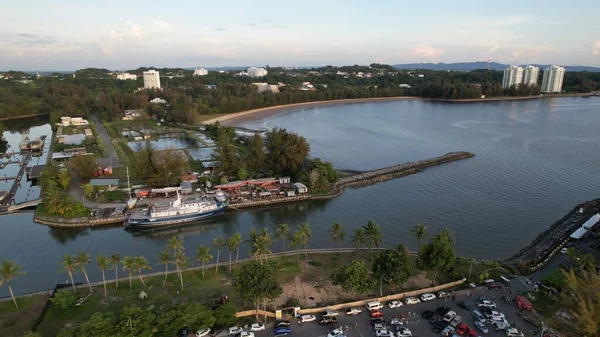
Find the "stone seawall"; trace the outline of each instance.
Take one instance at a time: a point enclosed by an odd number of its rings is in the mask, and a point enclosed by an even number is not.
[[[345,177],[335,183],[330,193],[321,195],[300,195],[292,197],[280,197],[262,200],[245,202],[231,205],[230,208],[237,209],[241,209],[255,207],[260,207],[278,204],[308,200],[322,200],[335,198],[343,193],[344,188],[349,187],[362,187],[375,184],[381,182],[398,178],[420,172],[426,168],[473,157],[474,154],[467,152],[453,152],[440,156],[425,160],[392,166]]]
[[[71,219],[67,219],[55,217],[34,216],[34,222],[38,223],[52,227],[69,228],[91,227],[100,226],[119,224],[123,224],[126,218],[123,214],[119,216],[113,216],[105,218],[99,219],[89,219],[81,218]]]

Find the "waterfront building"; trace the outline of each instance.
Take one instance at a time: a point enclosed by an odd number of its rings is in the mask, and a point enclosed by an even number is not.
[[[529,65],[524,69],[523,83],[528,86],[536,85],[538,84],[539,72],[539,68],[531,65]]]
[[[120,73],[116,75],[117,79],[122,80],[137,80],[137,76],[136,74],[124,73]]]
[[[144,89],[161,89],[160,82],[159,72],[155,70],[154,70],[143,71]]]
[[[208,71],[204,68],[196,68],[193,73],[193,76],[204,76],[208,74]]]
[[[512,86],[517,86],[523,82],[523,67],[512,65],[504,70],[502,86],[503,90],[509,88]]]
[[[548,67],[544,70],[542,83],[541,92],[550,93],[556,93],[561,92],[565,70],[562,66],[553,65]]]
[[[266,76],[267,74],[267,70],[263,68],[249,67],[247,70],[247,76],[255,78],[260,77]]]

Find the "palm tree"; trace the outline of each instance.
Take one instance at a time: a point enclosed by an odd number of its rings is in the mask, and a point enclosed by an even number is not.
[[[168,267],[171,262],[171,255],[169,250],[165,248],[159,255],[159,260],[157,264],[161,264],[165,265],[165,275],[163,283],[163,287],[165,286],[168,274]]]
[[[297,260],[299,263],[299,253],[298,249],[302,246],[303,240],[302,242],[302,237],[300,232],[296,231],[289,237],[290,243],[290,248],[295,248],[296,252]]]
[[[242,240],[242,234],[240,233],[235,233],[232,238],[235,244],[234,244],[236,252],[236,257],[234,265],[234,268],[237,264],[239,259],[239,251]]]
[[[107,298],[106,280],[105,277],[105,270],[109,268],[110,261],[109,260],[107,256],[103,254],[99,254],[97,257],[97,263],[102,275],[103,284],[105,296],[105,301]]]
[[[231,274],[232,270],[232,255],[236,248],[236,246],[235,237],[233,236],[228,238],[227,237],[226,242],[225,242],[229,252],[229,265],[228,263],[229,270],[229,274]]]
[[[344,240],[346,236],[346,234],[343,229],[343,225],[339,222],[333,222],[332,227],[329,231],[332,241],[336,242],[338,246],[338,251],[342,252],[341,251],[341,244]]]
[[[446,240],[448,243],[453,244],[455,243],[455,239],[454,235],[450,229],[446,228],[442,230],[437,234],[438,239]]]
[[[308,253],[307,248],[308,242],[312,237],[312,232],[311,228],[309,224],[305,222],[306,223],[303,223],[299,226],[298,231],[302,234],[300,234],[302,238],[302,242],[304,245],[305,251],[305,255],[308,256]]]
[[[218,271],[219,262],[220,256],[220,251],[223,246],[225,246],[226,242],[225,241],[221,236],[218,236],[213,239],[212,245],[217,248],[218,253],[217,254],[217,260],[216,262],[215,275]]]
[[[58,189],[51,189],[44,193],[43,197],[48,213],[53,214],[65,214],[65,196],[63,192]]]
[[[196,261],[200,262],[202,265],[202,274],[203,280],[205,275],[205,270],[204,265],[210,261],[213,257],[210,253],[210,248],[204,245],[201,245],[196,252]]]
[[[148,261],[145,257],[141,256],[138,256],[134,258],[134,262],[135,268],[138,272],[138,276],[143,285],[146,286],[146,285],[142,277],[142,270],[151,270],[151,268],[149,265]]]
[[[272,241],[270,234],[267,228],[263,228],[261,235],[257,237],[253,245],[252,250],[253,255],[258,256],[262,266],[262,259],[264,256],[265,262],[267,259],[267,254],[271,254],[270,248]]]
[[[365,228],[365,234],[367,235],[368,241],[368,245],[369,249],[372,253],[372,260],[374,256],[372,249],[373,246],[379,248],[382,242],[382,234],[381,234],[379,226],[374,222],[370,220],[369,220],[367,224],[364,228]]]
[[[64,255],[61,263],[62,269],[63,270],[67,271],[68,274],[70,278],[72,286],[74,292],[76,292],[74,283],[73,278],[73,274],[77,265],[76,263],[70,255]]]
[[[276,234],[278,238],[282,241],[282,250],[285,257],[286,248],[285,244],[285,240],[289,237],[290,233],[290,228],[288,224],[284,223],[277,225],[276,232]]]
[[[360,250],[360,249],[368,244],[369,240],[364,228],[360,227],[355,229],[354,233],[351,237],[351,241],[352,241],[354,247],[357,248],[357,258],[358,258]]]
[[[174,256],[178,253],[176,252],[184,251],[184,245],[183,247],[184,240],[176,235],[174,235],[168,240],[167,247],[168,248],[173,250],[173,254]]]
[[[120,254],[113,254],[111,257],[110,264],[111,262],[111,269],[114,269],[115,271],[115,286],[117,290],[118,288],[118,268],[120,260]]]
[[[90,292],[92,292],[91,284],[90,284],[88,276],[84,265],[90,262],[90,256],[87,252],[80,251],[76,257],[75,258],[76,265],[80,268],[88,284]]]
[[[180,251],[176,254],[175,259],[175,264],[180,268],[179,271],[179,277],[181,285],[181,289],[183,290],[183,274],[182,270],[187,266],[188,262],[188,260],[183,251]]]
[[[135,270],[136,265],[135,264],[135,258],[131,256],[125,256],[123,260],[124,261],[121,261],[123,269],[123,270],[128,272],[129,282],[130,286],[130,290],[132,290],[132,274]]]
[[[421,240],[427,236],[427,232],[428,232],[427,226],[426,226],[422,224],[416,224],[411,230],[412,235],[418,239],[418,247],[420,250],[421,244]]]
[[[15,261],[2,261],[0,268],[0,276],[1,278],[0,283],[0,287],[5,283],[7,284],[10,294],[16,308],[18,308],[18,305],[13,293],[12,288],[10,283],[12,279],[20,276],[25,275],[25,272],[21,271],[21,266],[17,265]]]

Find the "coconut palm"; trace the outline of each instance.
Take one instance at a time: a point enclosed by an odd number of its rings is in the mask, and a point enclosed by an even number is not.
[[[183,245],[184,241],[183,238],[181,238],[176,235],[174,235],[168,240],[167,247],[168,248],[173,250],[173,254],[174,256],[180,251],[184,251],[185,249]]]
[[[210,248],[204,245],[201,245],[196,252],[196,261],[201,263],[202,265],[202,274],[203,280],[205,275],[205,270],[204,265],[210,261],[213,257],[210,253]]]
[[[134,266],[138,273],[138,277],[144,286],[146,286],[142,276],[142,270],[151,270],[151,268],[149,265],[148,261],[145,257],[141,256],[136,256],[134,259]]]
[[[418,247],[420,250],[422,239],[426,237],[428,232],[428,227],[422,224],[418,224],[413,227],[412,227],[411,231],[412,235],[418,239]]]
[[[105,301],[107,298],[106,280],[105,277],[105,270],[109,268],[110,261],[109,260],[107,256],[103,254],[99,254],[97,257],[97,261],[98,267],[101,271],[104,290],[105,297]]]
[[[298,232],[299,231],[302,238],[302,242],[304,246],[305,250],[305,255],[308,256],[307,246],[309,241],[312,237],[312,232],[311,228],[309,224],[305,222],[306,223],[302,223],[298,228]]]
[[[45,204],[49,214],[65,214],[65,196],[63,192],[58,189],[54,188],[47,191],[44,195],[43,200]]]
[[[381,234],[379,226],[374,222],[370,220],[369,220],[367,224],[364,227],[368,240],[368,247],[372,254],[372,260],[374,256],[373,253],[372,248],[375,247],[379,248],[382,242],[382,234]]]
[[[235,233],[232,238],[232,240],[233,240],[236,252],[236,257],[234,265],[234,268],[237,264],[239,259],[239,251],[242,240],[242,234],[240,233]]]
[[[129,283],[130,285],[130,290],[132,290],[132,273],[134,273],[136,269],[135,260],[135,258],[131,256],[125,256],[123,260],[121,261],[123,269],[123,270],[128,272]]]
[[[87,252],[80,251],[76,257],[75,258],[76,265],[80,268],[85,278],[89,288],[90,292],[92,292],[91,284],[90,284],[88,276],[85,267],[86,263],[87,265],[90,261],[90,256]]]
[[[165,276],[163,282],[163,287],[165,286],[168,274],[168,267],[171,262],[171,255],[169,250],[165,248],[159,255],[159,260],[157,264],[161,264],[165,265]]]
[[[299,262],[299,248],[302,246],[303,242],[302,236],[300,232],[297,231],[292,234],[291,234],[289,238],[290,242],[290,248],[295,248],[298,262]]]
[[[338,246],[338,251],[342,252],[341,251],[341,244],[344,240],[346,236],[346,234],[343,229],[343,225],[339,222],[333,222],[332,227],[329,231],[332,241],[336,242]]]
[[[357,250],[357,258],[358,258],[360,251],[361,248],[368,245],[369,241],[369,239],[366,233],[364,228],[360,227],[355,229],[354,233],[351,237],[351,241],[353,245]]]
[[[62,263],[61,261],[62,270],[65,270],[68,274],[70,278],[72,286],[74,292],[76,292],[73,278],[73,274],[77,265],[76,261],[69,255],[64,255],[63,258]]]
[[[236,248],[236,244],[234,236],[227,238],[225,242],[229,252],[229,261],[228,265],[229,273],[230,275],[232,271],[232,255]]]
[[[180,269],[179,273],[179,277],[181,285],[181,289],[183,290],[183,275],[182,270],[187,266],[188,262],[188,260],[183,251],[180,251],[176,254],[175,259],[175,263]]]
[[[442,240],[446,240],[448,243],[453,244],[455,243],[455,239],[454,235],[450,229],[446,228],[445,228],[438,233],[437,238]]]
[[[282,250],[285,256],[286,249],[285,240],[289,237],[290,233],[290,228],[288,224],[284,223],[277,225],[276,231],[276,235],[282,242]]]
[[[25,272],[21,271],[21,266],[17,265],[15,261],[3,261],[0,265],[0,276],[1,278],[0,283],[0,287],[6,283],[10,293],[12,299],[16,308],[18,308],[17,302],[14,296],[10,282],[15,278],[20,276],[25,275]]]
[[[254,256],[258,256],[259,260],[262,266],[262,258],[264,257],[266,263],[267,258],[267,254],[271,254],[270,248],[272,241],[270,234],[267,228],[263,228],[262,234],[257,237],[255,242],[252,247],[252,253]]]
[[[217,260],[216,262],[215,275],[218,271],[220,255],[220,251],[223,246],[225,246],[226,242],[225,241],[221,236],[218,236],[213,239],[212,245],[217,248],[218,253],[217,254]]]
[[[115,288],[118,289],[118,270],[120,259],[120,254],[113,254],[111,257],[110,264],[111,262],[111,268],[115,270]]]

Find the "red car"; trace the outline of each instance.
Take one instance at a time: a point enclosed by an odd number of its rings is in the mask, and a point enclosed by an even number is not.
[[[373,318],[383,317],[384,315],[384,313],[378,310],[371,310],[370,313],[370,317]]]
[[[469,329],[467,333],[467,336],[472,337],[476,337],[478,334],[476,330],[474,328],[470,327],[469,328]]]
[[[456,331],[458,334],[462,336],[463,335],[470,329],[468,325],[464,323],[462,323],[457,327]]]

